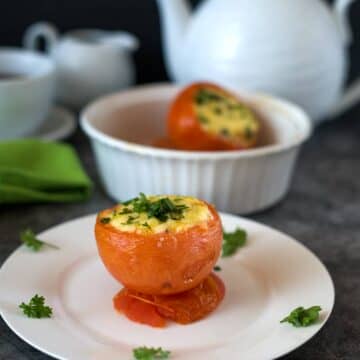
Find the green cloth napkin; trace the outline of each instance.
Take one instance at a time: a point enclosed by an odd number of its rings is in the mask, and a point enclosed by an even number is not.
[[[91,192],[92,185],[90,180],[84,171],[76,153],[70,145],[60,143],[48,142],[44,142],[37,140],[16,140],[12,141],[0,142],[0,204],[40,202],[66,202],[79,201],[87,199]]]

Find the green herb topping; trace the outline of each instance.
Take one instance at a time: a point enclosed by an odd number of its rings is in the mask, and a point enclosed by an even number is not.
[[[223,269],[219,266],[217,264],[214,268],[214,271],[217,272],[221,271]]]
[[[245,136],[247,139],[251,139],[253,136],[253,132],[251,128],[249,127],[248,126],[245,130]]]
[[[23,231],[20,234],[20,239],[23,244],[37,253],[43,246],[47,246],[56,249],[60,249],[56,246],[42,241],[37,238],[32,230],[28,229]]]
[[[42,296],[36,295],[28,302],[30,303],[26,304],[22,302],[19,306],[19,307],[27,317],[32,318],[50,318],[52,315],[52,308],[48,306],[45,305],[45,298]]]
[[[146,213],[148,218],[156,218],[161,222],[165,222],[170,219],[175,220],[179,220],[184,217],[183,212],[189,208],[185,205],[176,204],[168,198],[166,197],[154,201],[150,201],[142,192],[138,197],[122,204],[128,206],[132,205],[132,211],[126,212],[127,213]],[[130,215],[126,224],[130,224],[138,218]],[[143,226],[148,227],[148,224]]]
[[[286,317],[282,320],[281,319],[281,323],[283,323],[287,322],[291,324],[296,327],[305,327],[310,325],[314,323],[318,320],[320,311],[322,310],[320,306],[313,306],[307,309],[303,307],[299,307],[295,309]]]
[[[103,217],[105,218],[101,218],[100,221],[102,224],[109,224],[111,220],[109,217]]]
[[[134,223],[138,218],[137,216],[129,216],[126,222],[122,224],[126,225],[130,225]]]
[[[203,115],[199,114],[198,116],[198,120],[202,123],[205,124],[209,123],[209,122],[208,118]]]
[[[223,111],[220,107],[215,107],[213,110],[216,115],[221,115]]]
[[[195,102],[199,105],[205,104],[206,103],[210,101],[217,101],[222,100],[222,97],[213,91],[212,90],[204,89],[199,89],[195,96]]]
[[[201,127],[214,135],[232,139],[237,138],[249,143],[254,139],[258,132],[260,125],[259,121],[256,115],[249,106],[240,102],[238,99],[229,93],[220,90],[209,88],[201,88],[194,94],[194,106],[197,119]]]
[[[237,252],[238,248],[242,247],[246,244],[247,236],[247,232],[239,228],[237,228],[234,232],[224,233],[223,235],[222,256],[223,257],[228,257],[233,255]]]
[[[140,347],[133,350],[133,355],[135,359],[140,360],[156,360],[169,359],[170,355],[170,351],[166,351],[161,348],[154,348]]]

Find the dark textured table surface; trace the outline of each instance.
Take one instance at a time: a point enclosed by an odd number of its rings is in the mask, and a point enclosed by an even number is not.
[[[316,337],[283,359],[312,359],[360,359],[360,109],[358,108],[341,118],[318,127],[313,137],[304,147],[299,159],[290,192],[282,203],[273,208],[250,217],[256,220],[272,226],[293,236],[310,248],[327,266],[334,280],[336,289],[336,303],[334,311],[329,321]],[[96,184],[95,191],[89,202],[65,205],[42,205],[8,206],[0,208],[0,266],[19,244],[18,237],[19,229],[30,227],[36,231],[40,231],[64,221],[95,212],[112,204],[101,188],[88,142],[79,130],[69,141],[76,147],[88,172]],[[0,360],[45,359],[49,358],[26,344],[8,329],[4,322],[0,320]]]

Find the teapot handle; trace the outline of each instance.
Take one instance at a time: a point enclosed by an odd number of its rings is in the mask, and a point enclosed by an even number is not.
[[[23,40],[24,47],[30,50],[37,51],[39,50],[39,46],[38,39],[43,38],[45,42],[45,53],[49,54],[58,40],[58,32],[54,25],[44,22],[39,22],[32,25],[26,30],[24,35]]]
[[[334,14],[338,24],[344,40],[345,45],[349,45],[352,40],[352,35],[348,19],[348,13],[349,7],[355,0],[336,0],[334,6]],[[360,79],[356,79],[348,88],[345,92],[341,100],[332,108],[330,112],[330,116],[333,117],[338,115],[342,113],[360,101]]]
[[[349,86],[340,100],[330,111],[330,117],[334,117],[341,114],[355,105],[360,101],[360,79],[356,79],[354,83]]]

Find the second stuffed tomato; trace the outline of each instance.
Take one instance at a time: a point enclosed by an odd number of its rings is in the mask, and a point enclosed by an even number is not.
[[[127,288],[147,294],[160,295],[176,294],[192,289],[203,281],[211,272],[220,254],[222,242],[222,226],[219,216],[213,207],[205,202],[191,197],[175,196],[148,196],[142,195],[137,198],[102,212],[98,216],[95,228],[96,239],[100,256],[109,272]]]
[[[216,85],[208,83],[196,83],[181,91],[172,104],[168,118],[167,127],[169,137],[174,147],[181,150],[197,150],[201,151],[232,150],[248,149],[256,146],[258,141],[260,128],[260,122],[253,110],[247,105],[239,100],[235,95],[224,89]]]

